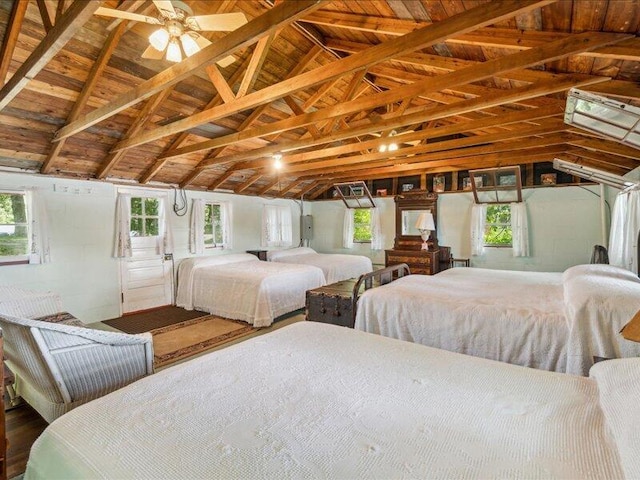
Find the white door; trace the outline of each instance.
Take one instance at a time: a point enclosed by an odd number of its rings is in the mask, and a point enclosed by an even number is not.
[[[173,260],[171,255],[160,254],[158,231],[164,230],[157,223],[161,221],[158,204],[162,199],[150,197],[132,197],[131,202],[131,238],[132,254],[131,258],[123,258],[120,263],[122,294],[122,314],[173,304]]]

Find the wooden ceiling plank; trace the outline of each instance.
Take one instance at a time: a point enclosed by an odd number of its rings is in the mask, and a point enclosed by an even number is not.
[[[326,0],[298,0],[294,2],[284,2],[244,25],[226,35],[207,47],[140,84],[117,98],[103,107],[99,108],[59,130],[56,136],[56,140],[60,140],[83,130],[155,94],[164,89],[189,77],[199,68],[203,68],[220,60],[235,51],[250,45],[262,37],[292,22],[313,10],[321,7]],[[95,6],[94,11],[101,2],[86,2]],[[178,133],[192,127],[174,131],[166,135]]]
[[[638,167],[640,163],[640,159],[632,159],[627,157],[623,157],[602,152],[578,147],[572,149],[568,149],[565,153],[574,155],[592,160],[598,162],[605,170],[612,166],[623,168],[630,171]]]
[[[311,184],[301,189],[298,193],[298,197],[302,198],[307,194],[319,186],[317,182],[313,181]]]
[[[17,42],[20,31],[29,2],[28,0],[14,0],[12,9],[0,52],[0,85],[4,85]]]
[[[452,36],[491,24],[519,13],[548,4],[555,0],[526,0],[517,2],[498,2],[485,4],[425,28],[377,45],[365,51],[302,74],[244,96],[233,102],[216,107],[141,135],[137,138],[121,142],[115,149],[129,148],[189,129],[201,124],[205,123],[276,100],[297,91],[306,89],[334,78],[349,74],[409,51],[425,48]]]
[[[256,195],[259,196],[265,195],[265,194],[279,183],[279,178],[276,177],[276,178],[266,185],[260,190],[256,192]]]
[[[261,178],[264,174],[261,172],[255,174],[249,178],[244,182],[238,186],[234,189],[234,193],[238,194],[243,192]]]
[[[277,195],[279,198],[283,198],[286,194],[295,188],[302,183],[304,183],[304,180],[295,180],[290,182],[287,186],[280,190]]]
[[[46,65],[65,45],[94,13],[96,9],[100,6],[101,2],[87,2],[83,0],[76,0],[69,8],[57,24],[52,27],[40,43],[13,75],[0,90],[0,111],[8,105],[37,73],[41,71]]]
[[[155,113],[162,104],[169,96],[173,89],[173,85],[162,91],[157,93],[152,98],[148,100],[138,116],[126,132],[125,137],[135,135],[143,129],[149,122]],[[107,177],[115,167],[120,160],[128,153],[122,150],[121,152],[109,153],[106,158],[102,161],[101,165],[96,175],[97,179],[103,179]]]
[[[220,71],[217,65],[213,64],[206,67],[206,72],[214,87],[224,102],[229,102],[235,99],[235,95],[233,91]]]
[[[120,39],[126,28],[127,22],[123,21],[115,29],[111,31],[105,43],[96,60],[93,64],[82,89],[72,109],[67,118],[67,123],[73,121],[79,116],[92,94],[97,83],[105,69]],[[50,173],[53,169],[53,165],[57,159],[65,144],[64,140],[59,142],[53,143],[50,151],[40,170],[44,174]]]
[[[52,20],[51,15],[47,6],[45,0],[37,0],[36,2],[39,10],[45,32],[49,32],[53,27],[54,22]]]
[[[327,82],[318,89],[302,106],[303,110],[307,110],[311,108],[330,90],[340,81],[340,78],[336,78]]]
[[[230,171],[226,171],[213,182],[208,186],[208,190],[214,190],[219,187],[227,180],[232,176],[234,172]],[[181,188],[185,188],[183,187],[181,186]]]
[[[640,150],[625,145],[617,142],[603,139],[589,138],[591,139],[580,139],[567,142],[571,145],[581,147],[587,149],[593,149],[598,151],[638,160],[640,159]]]
[[[247,94],[251,89],[256,81],[268,54],[270,47],[278,32],[272,32],[271,34],[262,38],[257,42],[251,57],[249,65],[241,82],[236,95],[238,98]]]
[[[230,143],[275,133],[287,129],[298,128],[318,121],[374,108],[428,92],[435,92],[455,85],[469,83],[492,77],[497,72],[530,66],[554,58],[569,55],[587,48],[594,48],[598,45],[628,38],[626,34],[604,34],[596,35],[592,32],[588,34],[581,34],[539,47],[471,66],[442,75],[428,78],[422,81],[352,101],[342,103],[306,114],[273,123],[263,128],[248,130],[192,145],[176,151],[167,153],[166,155],[177,156],[224,145]],[[609,79],[595,77],[596,83]],[[388,128],[395,128],[407,125],[401,123]],[[562,76],[565,81],[572,76]],[[562,82],[561,78],[553,82]]]
[[[361,83],[366,73],[366,70],[362,70],[355,73],[344,92],[340,103],[345,102],[355,99],[354,98],[358,92],[358,87]],[[327,124],[323,129],[323,134],[329,134],[334,128],[339,119],[338,117],[332,117]]]

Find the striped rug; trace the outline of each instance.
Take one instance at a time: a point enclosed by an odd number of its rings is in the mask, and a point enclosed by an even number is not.
[[[156,329],[150,332],[153,336],[154,358],[154,367],[158,368],[173,363],[244,336],[258,330],[245,322],[227,319],[211,315],[193,319]]]

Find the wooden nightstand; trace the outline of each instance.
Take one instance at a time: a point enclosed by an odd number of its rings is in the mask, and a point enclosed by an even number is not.
[[[263,261],[267,261],[267,250],[247,250],[246,253],[252,254],[256,256],[261,260]]]
[[[450,266],[451,268],[456,267],[469,267],[470,265],[470,260],[467,258],[451,258],[450,261]]]

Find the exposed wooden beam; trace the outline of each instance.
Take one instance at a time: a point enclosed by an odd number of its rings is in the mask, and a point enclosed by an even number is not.
[[[209,185],[208,189],[213,190],[219,187],[235,173],[232,171],[226,171],[213,182]],[[183,188],[185,187],[180,186]]]
[[[193,74],[196,69],[203,68],[220,60],[229,54],[250,45],[262,37],[303,16],[313,10],[321,7],[326,0],[297,0],[293,2],[284,2],[244,25],[226,35],[207,47],[140,84],[136,87],[121,95],[109,104],[99,108],[59,130],[56,136],[56,140],[60,140],[83,130],[157,93],[162,90],[187,78]],[[180,130],[176,129],[166,135],[178,133],[191,127]],[[96,8],[100,2],[86,2]]]
[[[508,1],[485,4],[422,29],[377,45],[365,51],[283,81],[240,98],[233,102],[216,107],[141,135],[131,140],[120,142],[116,149],[129,148],[192,128],[198,125],[205,123],[276,100],[290,94],[366,68],[374,64],[407,52],[427,47],[463,32],[467,32],[485,25],[489,25],[523,12],[551,3],[556,0],[523,0],[521,1]]]
[[[58,0],[58,1],[55,14],[55,22],[56,22],[61,18],[63,13],[64,13],[65,7],[65,0]]]
[[[241,97],[247,94],[253,86],[258,77],[260,71],[269,51],[269,49],[275,37],[277,32],[272,32],[271,34],[262,38],[257,42],[251,57],[250,63],[238,89],[237,97]]]
[[[91,96],[96,85],[108,63],[109,60],[127,26],[127,20],[119,24],[115,29],[111,31],[104,45],[92,67],[89,73],[82,90],[79,95],[67,118],[67,123],[77,119]],[[53,166],[64,146],[66,142],[63,140],[59,142],[53,143],[49,153],[41,168],[41,173],[46,174],[51,172]]]
[[[276,175],[276,178],[266,185],[260,190],[255,194],[259,196],[260,196],[264,195],[275,186],[279,183],[279,179]]]
[[[255,174],[249,178],[244,182],[238,186],[234,189],[234,193],[238,194],[243,192],[257,181],[264,175],[260,172]]]
[[[40,13],[44,29],[48,33],[52,28],[54,23],[55,17],[53,21],[45,0],[37,0],[36,2]]]
[[[15,48],[28,4],[28,0],[14,0],[12,9],[0,52],[0,85],[4,85]]]
[[[606,43],[620,41],[629,36],[622,34],[606,34],[595,35],[591,32],[588,34],[580,34],[533,49],[494,59],[478,65],[474,65],[443,75],[428,78],[415,83],[333,106],[273,123],[265,127],[248,130],[191,145],[173,152],[168,152],[165,156],[177,156],[220,146],[230,143],[275,133],[284,130],[296,128],[326,119],[375,108],[430,92],[436,92],[451,86],[475,82],[492,77],[498,72],[534,65],[538,63],[565,56]],[[401,122],[397,125],[388,127],[389,129],[409,125]],[[372,128],[359,134],[370,133],[377,130]],[[609,79],[596,78],[595,83]],[[554,82],[563,80],[554,78]]]
[[[206,71],[214,87],[224,102],[232,101],[235,97],[235,95],[228,83],[221,73],[217,65],[213,64],[206,67]]]
[[[173,89],[173,85],[149,99],[138,116],[126,132],[125,137],[134,135],[141,131],[149,122],[157,110],[169,96]],[[97,179],[103,179],[107,177],[119,161],[128,153],[122,150],[121,152],[110,153],[103,161],[96,175]]]
[[[300,192],[298,192],[298,196],[301,198],[319,186],[317,182],[313,181],[311,184],[306,187],[302,188]]]
[[[299,185],[305,181],[303,180],[296,180],[292,181],[285,187],[280,190],[277,196],[280,198],[284,198],[286,194],[295,188]]]
[[[571,145],[616,155],[633,159],[640,160],[640,150],[625,145],[614,141],[593,138],[591,139],[579,139],[568,142]]]
[[[0,111],[4,109],[9,103],[26,85],[29,81],[37,75],[45,66],[65,45],[94,13],[102,2],[96,1],[76,0],[69,8],[60,20],[49,31],[41,42],[0,90]]]

